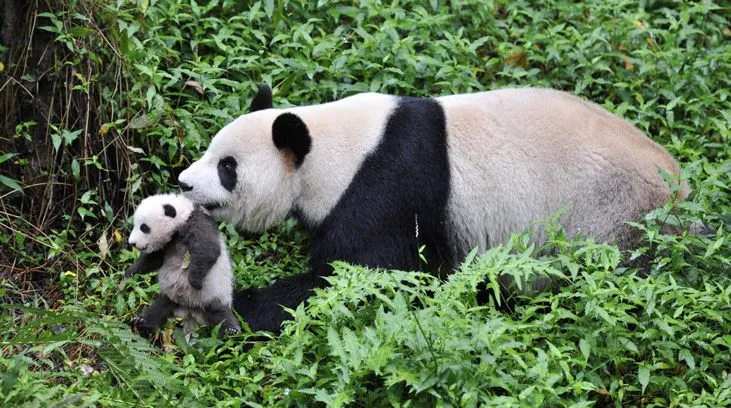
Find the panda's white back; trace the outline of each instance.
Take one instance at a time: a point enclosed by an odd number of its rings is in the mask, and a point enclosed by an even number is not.
[[[641,217],[645,213],[664,204],[669,194],[669,188],[656,168],[677,174],[679,167],[663,147],[653,142],[628,122],[593,104],[566,93],[548,89],[527,88],[502,90],[437,98],[445,112],[447,127],[451,177],[449,210],[452,233],[458,252],[465,253],[475,246],[484,249],[506,241],[512,233],[535,227],[535,221],[547,219],[561,209],[567,213],[560,219],[570,234],[579,230],[602,241],[618,238],[621,243],[630,238],[631,229],[623,222]],[[544,234],[538,227],[536,239],[541,240]],[[631,184],[631,189],[621,188],[621,184]]]

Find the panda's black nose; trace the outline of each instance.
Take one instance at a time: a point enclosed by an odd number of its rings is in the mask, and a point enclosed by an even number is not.
[[[179,180],[178,182],[180,189],[184,192],[192,191],[193,187]]]

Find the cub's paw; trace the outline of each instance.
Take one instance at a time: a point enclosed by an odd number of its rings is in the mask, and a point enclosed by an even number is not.
[[[131,328],[133,332],[140,335],[144,337],[149,337],[154,331],[154,329],[150,327],[149,322],[141,316],[136,316],[130,321]]]
[[[134,331],[143,325],[144,325],[145,321],[145,319],[141,316],[137,315],[139,316],[135,316],[131,321],[131,326]]]

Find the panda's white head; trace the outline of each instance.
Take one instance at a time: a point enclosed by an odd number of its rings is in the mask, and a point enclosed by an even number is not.
[[[194,209],[194,203],[179,194],[161,194],[148,197],[141,201],[133,214],[134,224],[128,243],[135,246],[143,253],[149,253],[157,251],[165,247],[180,228],[187,221]]]
[[[262,85],[251,105],[251,113],[243,115],[227,125],[216,134],[203,156],[180,174],[178,179],[181,189],[186,197],[208,209],[214,217],[225,220],[251,232],[261,232],[286,218],[300,193],[300,184],[297,170],[311,149],[311,139],[308,129],[300,117],[293,113],[272,109],[271,89]]]

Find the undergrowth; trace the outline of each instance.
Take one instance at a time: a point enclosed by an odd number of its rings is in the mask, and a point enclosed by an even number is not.
[[[0,315],[0,406],[228,406],[326,405],[386,406],[731,406],[731,217],[731,162],[729,155],[731,28],[728,5],[714,1],[488,1],[307,1],[303,0],[217,1],[164,0],[103,2],[70,0],[42,2],[10,2],[4,11],[0,57],[0,291]],[[172,321],[154,345],[130,332],[127,322],[158,293],[153,275],[121,282],[123,271],[137,255],[125,246],[130,207],[146,194],[174,190],[175,176],[204,150],[215,130],[243,112],[261,82],[272,85],[276,106],[314,104],[369,90],[419,97],[521,86],[544,86],[570,91],[628,119],[678,157],[694,193],[683,203],[671,202],[634,224],[647,237],[644,247],[627,254],[587,238],[568,239],[559,226],[549,223],[550,238],[542,248],[529,245],[529,232],[516,235],[509,244],[470,257],[446,280],[415,272],[375,271],[337,263],[331,286],[297,308],[281,336],[263,342],[264,333],[246,333],[222,342],[214,331],[200,330],[187,342]],[[307,242],[301,227],[290,220],[262,236],[242,236],[224,225],[239,287],[260,286],[306,269]],[[477,303],[477,284],[487,280],[488,291],[499,292],[498,276],[508,274],[523,288],[546,275],[557,283],[552,291],[509,299],[509,304]],[[640,257],[649,260],[650,276],[641,278],[619,260]],[[711,228],[704,234],[687,233],[701,224]]]

